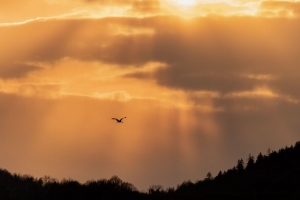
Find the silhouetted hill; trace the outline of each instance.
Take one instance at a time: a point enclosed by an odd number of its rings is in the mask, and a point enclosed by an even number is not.
[[[249,156],[246,163],[242,159],[238,160],[237,165],[225,172],[220,172],[214,179],[209,172],[207,176],[203,181],[199,181],[195,183],[185,182],[178,186],[176,190],[172,193],[164,191],[166,196],[170,199],[250,199],[300,199],[300,142],[296,142],[295,146],[288,147],[281,149],[277,152],[268,150],[268,155],[259,154],[256,159],[250,155]]]
[[[47,176],[37,179],[27,175],[23,175],[12,174],[5,170],[0,170],[0,200],[66,200],[121,199],[173,199],[177,200],[186,199],[248,199],[300,199],[300,141],[293,146],[283,148],[276,152],[268,150],[268,155],[259,154],[256,158],[250,155],[245,163],[243,159],[238,160],[237,165],[226,171],[220,172],[214,179],[209,171],[205,179],[194,183],[189,181],[178,185],[177,188],[169,188],[164,190],[161,186],[150,186],[148,193],[139,192],[132,184],[123,181],[115,175],[110,180],[104,179],[93,181],[89,181],[83,184],[73,180],[66,180],[58,181]]]
[[[138,192],[136,188],[131,184],[123,181],[115,175],[110,180],[103,179],[96,181],[89,181],[84,184],[80,184],[79,182],[72,180],[66,180],[58,181],[52,178],[46,176],[37,180],[32,177],[27,175],[23,176],[14,174],[14,176],[5,170],[0,170],[0,200],[87,200],[102,199],[106,200],[115,199],[142,199],[145,194]]]

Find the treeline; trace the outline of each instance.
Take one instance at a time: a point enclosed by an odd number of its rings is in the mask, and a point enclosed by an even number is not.
[[[105,200],[116,199],[129,199],[127,200],[143,199],[143,197],[148,195],[139,192],[132,184],[123,181],[119,178],[116,175],[109,179],[103,179],[95,181],[87,181],[84,185],[76,181],[71,179],[59,181],[48,176],[38,179],[32,177],[27,175],[22,175],[12,174],[5,170],[0,170],[0,200],[93,200],[97,200],[101,199]]]
[[[226,171],[220,171],[215,178],[209,171],[204,180],[194,182],[186,181],[174,188],[163,189],[163,187],[158,185],[151,186],[147,193],[140,192],[131,184],[123,181],[115,175],[110,179],[103,179],[95,181],[89,181],[83,184],[71,179],[59,181],[47,176],[37,179],[27,175],[12,174],[5,170],[0,170],[0,199],[3,200],[55,200],[67,200],[120,199],[164,199],[168,200],[195,199],[268,199],[300,199],[300,141],[293,146],[283,148],[276,152],[269,149],[267,155],[259,154],[256,158],[250,154],[246,161],[239,159],[236,166]]]
[[[261,153],[255,158],[250,154],[245,162],[243,159],[239,159],[236,166],[224,172],[220,171],[216,177],[213,177],[209,171],[207,177],[203,180],[193,183],[190,181],[184,182],[175,189],[170,188],[166,190],[156,187],[157,189],[149,192],[157,196],[155,199],[219,199],[240,199],[244,200],[251,199],[273,199],[300,199],[300,142],[298,142],[293,146],[283,148],[276,152],[268,149],[267,155],[262,155]]]

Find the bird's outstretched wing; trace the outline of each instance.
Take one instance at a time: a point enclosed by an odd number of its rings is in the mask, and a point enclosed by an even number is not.
[[[122,119],[127,118],[125,117],[119,119],[115,118],[113,118],[111,119],[118,121],[116,122],[122,123]]]

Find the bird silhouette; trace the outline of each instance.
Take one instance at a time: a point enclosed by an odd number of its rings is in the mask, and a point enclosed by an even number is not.
[[[123,123],[122,120],[127,117],[124,117],[120,119],[114,118],[111,119],[116,120],[117,123]]]

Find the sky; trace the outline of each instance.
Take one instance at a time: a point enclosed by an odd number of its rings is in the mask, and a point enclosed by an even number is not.
[[[214,177],[219,172],[233,167],[241,157],[246,161],[249,154],[256,156],[260,152],[266,154],[268,148],[274,151],[300,140],[300,91],[298,87],[300,83],[300,39],[300,1],[220,0],[59,0],[2,0],[0,11],[0,168],[19,174],[27,174],[38,178],[47,175],[60,180],[64,178],[77,180],[83,183],[89,180],[107,179],[116,175],[124,181],[130,182],[140,190],[146,190],[152,185],[161,185],[166,188],[175,187],[184,181],[203,180],[209,171]],[[112,118],[128,117],[121,123],[116,123]]]

